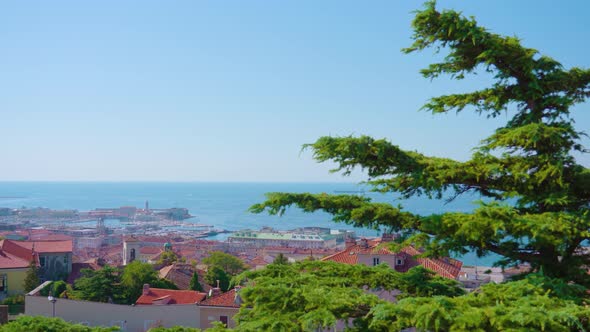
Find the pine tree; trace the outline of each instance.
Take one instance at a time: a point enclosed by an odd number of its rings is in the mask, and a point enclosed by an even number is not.
[[[468,192],[485,198],[473,213],[455,212],[426,215],[411,213],[390,204],[372,202],[369,198],[349,195],[269,193],[266,201],[251,208],[253,212],[284,213],[287,207],[295,205],[307,212],[324,211],[333,215],[335,221],[362,227],[376,228],[381,226],[411,234],[406,241],[426,249],[426,255],[463,254],[470,250],[481,256],[494,252],[503,258],[496,263],[503,266],[528,262],[532,271],[542,271],[549,276],[590,286],[590,276],[586,272],[590,257],[581,246],[590,239],[590,170],[576,162],[573,154],[586,152],[579,139],[585,134],[575,129],[570,110],[573,105],[584,102],[590,95],[590,70],[577,68],[566,69],[557,61],[521,44],[519,38],[495,34],[453,10],[437,11],[434,2],[428,2],[423,10],[418,11],[413,22],[414,42],[405,52],[412,53],[431,48],[447,54],[440,63],[435,63],[422,70],[422,75],[430,80],[446,74],[458,80],[482,70],[492,74],[494,82],[490,87],[475,91],[433,97],[422,108],[435,114],[470,110],[489,117],[507,115],[508,121],[480,143],[468,161],[458,161],[443,157],[428,156],[415,151],[405,150],[385,140],[368,137],[321,137],[315,143],[304,146],[312,150],[317,161],[335,163],[337,170],[348,176],[355,167],[365,170],[369,177],[367,184],[378,192],[395,194],[402,199],[420,196],[451,200]]]
[[[25,292],[29,292],[33,290],[41,284],[41,281],[39,275],[39,269],[36,264],[35,261],[31,261],[29,265],[29,269],[27,270],[25,278],[23,287],[25,291]]]
[[[287,258],[281,253],[279,253],[275,258],[273,261],[273,264],[289,264],[289,262]]]
[[[190,279],[189,289],[192,290],[202,292],[203,290],[202,286],[199,281],[198,273],[195,271],[192,276],[191,281]]]

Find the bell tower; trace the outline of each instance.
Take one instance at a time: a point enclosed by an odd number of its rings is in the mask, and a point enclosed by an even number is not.
[[[123,265],[127,265],[133,261],[137,259],[138,259],[140,247],[140,242],[136,239],[133,237],[125,237],[123,243]]]

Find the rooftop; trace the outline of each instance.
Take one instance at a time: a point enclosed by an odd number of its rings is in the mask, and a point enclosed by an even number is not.
[[[234,288],[230,290],[217,296],[211,297],[199,303],[200,306],[209,306],[224,307],[228,307],[239,308],[241,304],[237,304],[241,301],[236,301],[236,296],[239,296]]]
[[[141,295],[136,302],[137,305],[150,305],[155,304],[159,301],[163,299],[167,299],[166,304],[194,304],[198,303],[202,301],[206,298],[207,294],[189,290],[176,290],[153,288],[149,288],[146,295]]]
[[[462,262],[451,258],[439,258],[415,257],[423,252],[411,246],[403,248],[398,252],[394,252],[381,243],[381,239],[368,241],[366,247],[358,244],[353,245],[338,253],[326,257],[321,260],[332,261],[345,264],[358,264],[358,259],[359,255],[396,255],[403,259],[403,265],[394,267],[401,272],[405,272],[411,268],[420,265],[434,272],[440,276],[451,279],[456,279],[459,275],[462,266]]]

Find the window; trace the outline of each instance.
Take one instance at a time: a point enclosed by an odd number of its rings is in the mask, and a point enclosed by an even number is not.
[[[380,258],[376,257],[374,257],[373,260],[373,266],[376,266],[380,264]]]
[[[7,293],[7,278],[6,274],[2,274],[1,276],[0,274],[0,292],[5,293]]]
[[[401,259],[397,259],[396,261],[396,265],[403,265],[403,260]]]
[[[227,328],[228,326],[228,316],[220,316],[220,322],[224,324]]]
[[[68,257],[67,253],[64,257],[64,264],[67,268],[68,264]]]
[[[46,263],[46,257],[40,256],[39,258],[39,262],[41,267],[45,267]]]
[[[130,257],[129,262],[133,261],[135,260],[136,252],[134,248],[130,250]]]

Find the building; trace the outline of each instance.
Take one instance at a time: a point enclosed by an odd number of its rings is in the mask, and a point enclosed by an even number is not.
[[[24,241],[2,240],[0,243],[0,298],[10,295],[24,293],[23,285],[27,270],[32,262],[40,268],[40,276],[42,280],[57,280],[64,279],[72,272],[72,241]]]
[[[417,266],[422,266],[434,272],[440,276],[451,279],[458,279],[462,266],[462,262],[451,258],[439,258],[415,257],[423,252],[411,246],[406,247],[397,252],[393,252],[383,243],[392,239],[388,237],[371,240],[365,239],[361,239],[357,242],[351,239],[347,240],[346,249],[342,251],[324,258],[321,260],[328,261],[332,261],[347,264],[363,264],[369,266],[375,266],[381,264],[386,264],[396,271],[405,272],[411,268]]]
[[[255,231],[246,230],[233,233],[230,237],[228,237],[229,246],[248,246],[260,248],[270,246],[276,246],[300,248],[311,249],[318,248],[326,248],[335,247],[337,244],[336,237],[328,235],[322,236],[316,233],[290,232],[266,231]]]
[[[123,265],[126,265],[139,258],[139,251],[141,247],[141,244],[138,240],[133,237],[128,237],[123,240]]]
[[[209,328],[213,327],[213,323],[218,321],[233,329],[236,325],[233,316],[238,312],[242,302],[239,292],[241,287],[237,286],[237,287],[225,293],[218,293],[198,303],[200,310],[200,324],[201,328]],[[216,288],[211,291],[215,292]]]
[[[189,290],[191,280],[194,272],[197,272],[202,289],[207,294],[212,287],[203,282],[205,273],[205,271],[196,269],[192,265],[184,263],[174,263],[174,264],[163,267],[159,270],[159,277],[162,279],[166,279],[174,283],[179,289],[184,290]]]
[[[233,317],[239,310],[241,300],[238,288],[222,294],[212,291],[212,296],[206,299],[207,294],[190,291],[180,291],[149,288],[147,296],[139,299],[137,305],[125,305],[58,298],[51,306],[48,302],[47,297],[39,295],[39,291],[47,285],[44,284],[25,296],[25,314],[31,316],[59,317],[67,321],[80,323],[89,326],[119,327],[123,331],[146,331],[154,327],[162,327],[183,326],[204,329],[212,327],[212,323],[219,321],[225,323],[231,328],[236,327]]]
[[[138,305],[163,305],[186,304],[195,304],[204,300],[208,294],[190,290],[175,290],[155,288],[150,288],[150,284],[146,284],[143,286],[142,295],[137,300],[135,304]]]
[[[34,252],[38,259],[38,262],[41,272],[40,276],[42,280],[63,280],[72,272],[72,266],[73,244],[71,240],[58,240],[54,241],[38,240],[36,241],[11,241],[15,244],[31,252]]]

